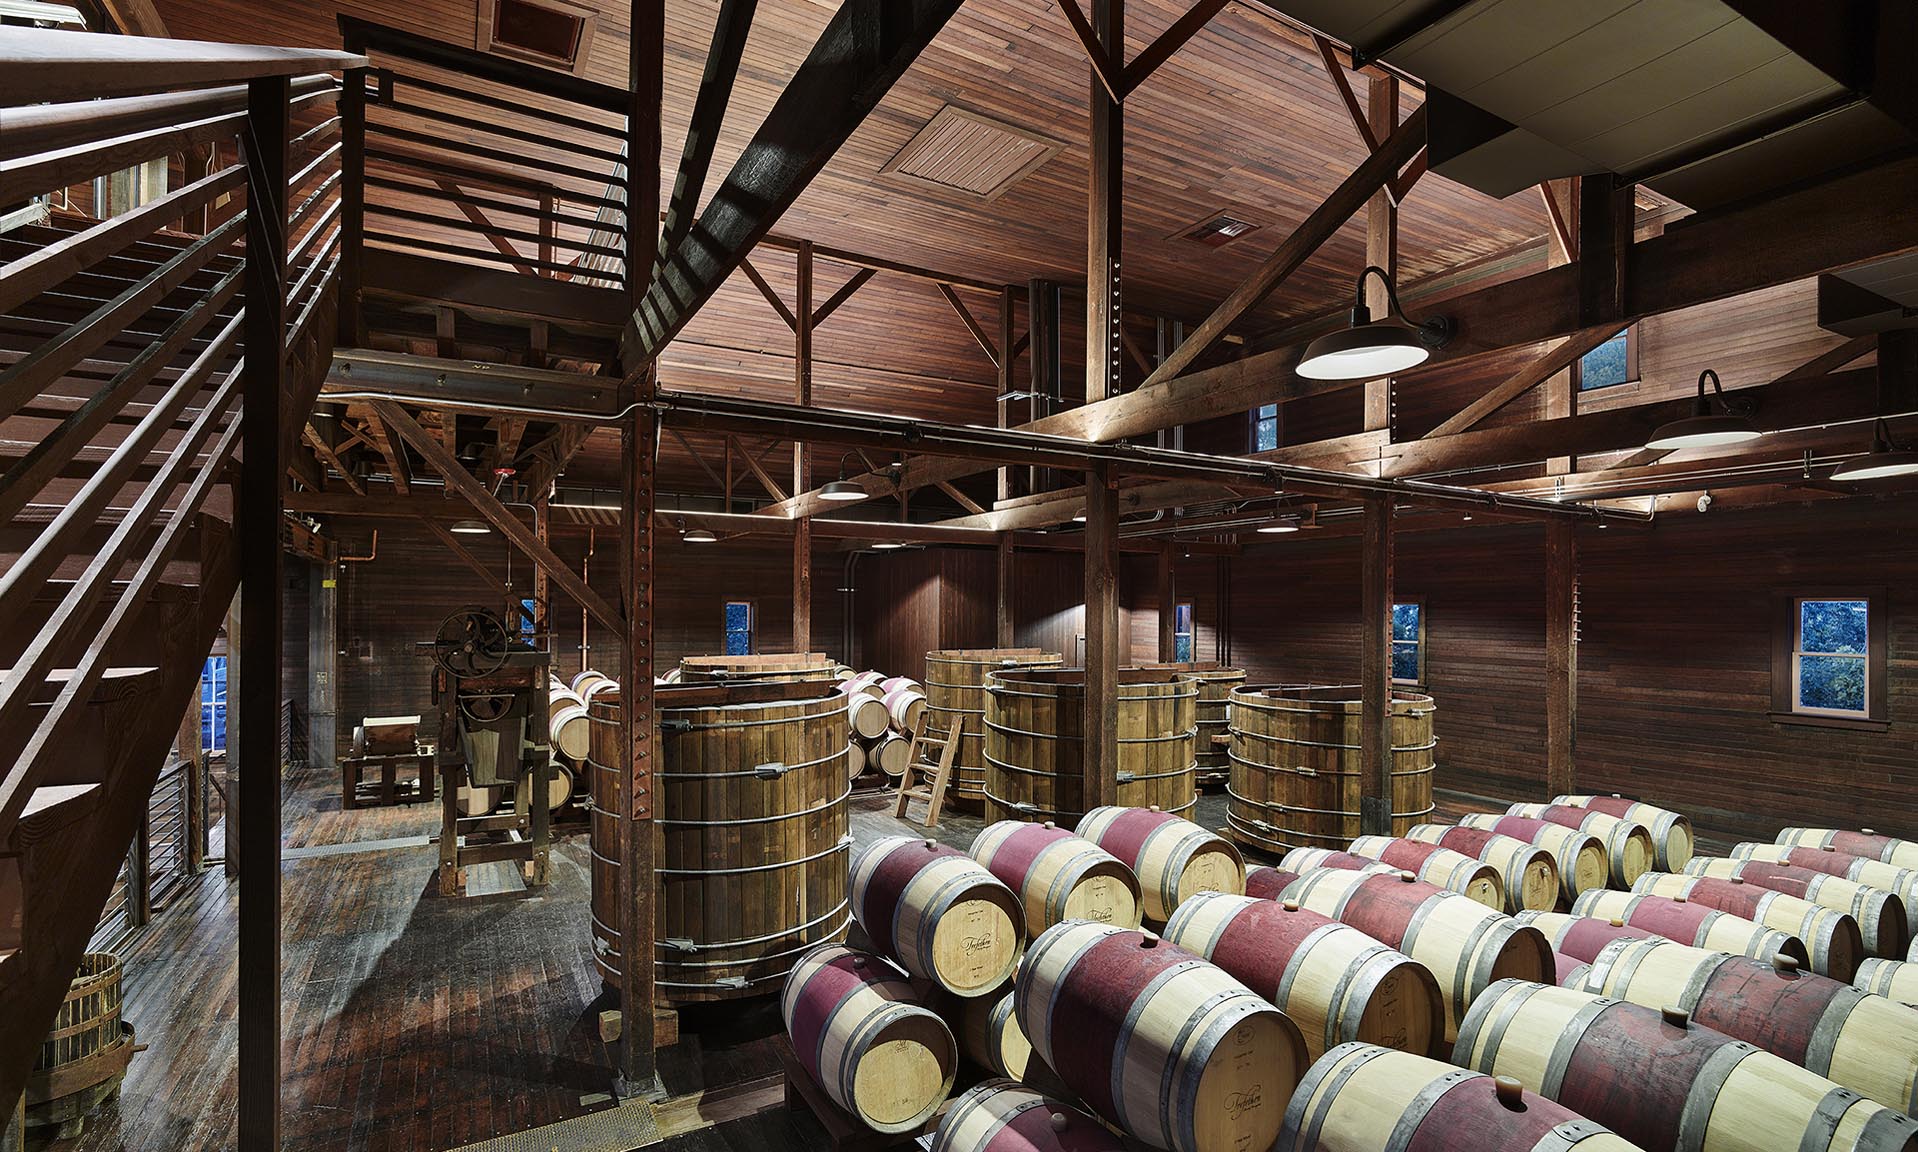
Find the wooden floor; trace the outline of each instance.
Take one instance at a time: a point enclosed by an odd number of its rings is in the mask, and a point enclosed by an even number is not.
[[[435,883],[437,808],[418,806],[340,811],[336,775],[302,771],[286,787],[283,868],[285,991],[282,1017],[286,1146],[308,1152],[377,1152],[448,1149],[611,1107],[613,1049],[598,1039],[597,1013],[613,1004],[591,964],[587,851],[583,830],[565,835],[555,849],[552,884],[529,892],[506,863],[472,870],[467,897],[440,898]],[[126,1015],[150,1050],[135,1059],[119,1100],[98,1112],[81,1138],[56,1148],[124,1152],[234,1149],[236,918],[241,889],[216,870],[184,885],[126,953]],[[661,1077],[672,1100],[656,1109],[664,1147],[710,1150],[825,1146],[824,1130],[777,1107],[777,1002],[766,1000],[685,1014],[680,1044],[660,1054]],[[852,828],[858,841],[923,829],[894,820],[890,796],[855,798]],[[935,833],[964,849],[982,826],[977,818],[949,811]],[[1201,800],[1196,819],[1216,829],[1224,822],[1224,796],[1210,794]],[[1442,797],[1439,819],[1492,804]]]

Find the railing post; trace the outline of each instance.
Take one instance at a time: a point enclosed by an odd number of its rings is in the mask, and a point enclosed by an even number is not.
[[[339,101],[341,121],[340,252],[336,346],[347,348],[364,347],[364,326],[361,302],[365,188],[365,82],[367,69],[346,69]]]
[[[246,1149],[276,1152],[280,1145],[280,843],[281,839],[279,717],[278,668],[281,645],[282,578],[278,526],[282,513],[281,402],[285,380],[284,323],[290,81],[284,77],[250,80],[246,140],[248,193],[242,376],[243,464],[237,514],[244,677],[239,692],[240,758],[248,776],[237,798],[236,847],[243,887],[238,917],[238,1145]]]

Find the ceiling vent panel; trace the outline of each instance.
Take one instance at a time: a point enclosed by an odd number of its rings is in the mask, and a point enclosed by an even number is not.
[[[882,168],[883,172],[988,200],[995,199],[1061,151],[1064,145],[1003,122],[947,104]]]
[[[1212,248],[1222,247],[1259,229],[1259,225],[1231,212],[1219,212],[1176,234],[1178,238],[1196,242]]]
[[[597,10],[568,0],[478,0],[477,50],[583,75],[598,17]]]

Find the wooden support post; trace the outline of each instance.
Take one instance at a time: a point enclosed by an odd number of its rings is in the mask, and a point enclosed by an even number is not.
[[[1060,288],[1059,282],[1035,279],[1029,282],[1027,295],[1028,309],[1029,400],[1028,420],[1036,421],[1052,414],[1059,406],[1061,361]],[[1043,491],[1042,482],[1049,479],[1049,471],[1033,467],[1028,470],[1027,492]]]
[[[307,671],[308,675],[308,763],[329,772],[336,768],[338,731],[337,712],[337,581],[341,567],[332,563],[309,564]]]
[[[1578,603],[1577,555],[1573,522],[1555,519],[1546,523],[1546,694],[1547,732],[1546,797],[1576,793],[1576,759]]]
[[[204,872],[206,841],[206,757],[204,753],[202,734],[202,702],[197,689],[183,716],[176,742],[176,751],[182,760],[186,783],[184,795],[185,861],[186,872],[190,877]]]
[[[1118,743],[1118,671],[1120,667],[1118,593],[1118,532],[1119,510],[1116,470],[1108,463],[1085,472],[1087,518],[1084,554],[1085,610],[1085,700],[1082,801],[1086,809],[1117,803]]]
[[[278,544],[283,482],[281,422],[285,367],[283,349],[290,80],[278,77],[250,81],[245,148],[249,186],[246,220],[242,473],[237,512],[244,664],[251,672],[238,687],[239,751],[250,776],[239,796],[236,830],[230,822],[229,855],[237,855],[244,880],[238,920],[238,1049],[237,1138],[239,1146],[273,1152],[280,1148],[281,1020],[279,679],[282,627],[281,549]]]
[[[997,365],[997,385],[999,398],[996,405],[997,427],[1010,428],[1009,413],[1010,401],[1004,398],[1012,391],[1013,370],[1016,357],[1013,347],[1014,309],[1013,289],[1009,284],[1000,289],[999,306],[999,357]],[[1004,466],[995,469],[996,483],[996,500],[1003,501],[1011,498],[1011,468]]]
[[[1158,595],[1159,599],[1158,648],[1158,659],[1162,662],[1171,662],[1177,660],[1176,647],[1176,592],[1174,572],[1174,544],[1168,543],[1161,547],[1158,557]]]
[[[551,649],[551,628],[549,616],[550,582],[544,569],[535,564],[533,575],[533,592],[534,608],[533,625],[535,634]],[[543,491],[535,494],[532,502],[535,510],[535,537],[542,545],[550,547],[550,510],[548,495]]]
[[[1366,227],[1366,264],[1380,267],[1397,283],[1397,208],[1389,185],[1376,190],[1367,202]],[[1366,118],[1374,140],[1387,140],[1397,128],[1399,100],[1398,80],[1390,75],[1369,76]],[[1364,383],[1363,429],[1367,431],[1390,430],[1392,417],[1392,378],[1386,377]],[[1384,285],[1374,277],[1367,279],[1367,305],[1375,319],[1389,315],[1389,299]]]
[[[1391,612],[1394,553],[1393,527],[1394,497],[1386,495],[1368,498],[1364,503],[1361,537],[1360,739],[1360,787],[1361,833],[1367,835],[1392,835],[1392,776],[1393,759],[1391,729]]]
[[[341,119],[340,230],[340,254],[336,344],[345,349],[365,346],[362,304],[365,165],[365,93],[366,69],[346,69],[338,104]]]
[[[812,391],[812,339],[814,322],[813,291],[814,262],[811,241],[801,240],[796,253],[794,399],[801,406],[810,406]],[[811,650],[812,573],[811,523],[809,518],[799,520],[794,536],[792,562],[792,651],[806,652]],[[806,444],[802,439],[793,442],[792,492],[808,491],[811,487]]]
[[[236,590],[229,604],[224,628],[227,642],[226,745],[224,761],[225,831],[226,846],[223,856],[223,873],[230,880],[238,877],[240,863],[237,834],[240,793],[241,737],[244,726],[238,705],[244,679],[243,668],[241,608],[244,588]]]
[[[1000,533],[997,543],[997,580],[995,644],[999,647],[1013,647],[1015,643],[1015,578],[1014,571],[1015,557],[1012,534]]]
[[[1122,298],[1121,257],[1124,213],[1123,174],[1124,111],[1123,107],[1102,82],[1095,68],[1089,82],[1091,126],[1088,202],[1088,249],[1086,305],[1085,402],[1092,403],[1120,394],[1123,357],[1120,334]],[[1123,66],[1125,0],[1092,0],[1091,26],[1099,47],[1114,64]]]

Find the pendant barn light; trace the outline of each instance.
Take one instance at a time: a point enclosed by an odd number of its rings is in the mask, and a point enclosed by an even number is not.
[[[1275,534],[1296,532],[1300,530],[1300,525],[1293,519],[1275,519],[1258,527],[1255,532],[1262,534]]]
[[[695,527],[686,531],[682,535],[682,541],[689,543],[712,543],[717,542],[717,536],[709,530]]]
[[[1886,421],[1881,417],[1875,422],[1873,442],[1869,452],[1844,462],[1831,474],[1830,479],[1840,481],[1870,480],[1918,473],[1918,450],[1898,447],[1891,438]]]
[[[1750,418],[1757,405],[1747,397],[1727,398],[1715,370],[1707,369],[1700,373],[1693,416],[1660,425],[1644,446],[1651,450],[1675,450],[1724,446],[1748,442],[1762,435]],[[1713,389],[1709,397],[1706,389],[1707,380]],[[1715,402],[1720,411],[1711,411]]]
[[[1416,325],[1406,316],[1391,279],[1381,267],[1368,265],[1359,276],[1348,328],[1318,338],[1309,343],[1295,372],[1303,378],[1325,380],[1358,380],[1376,378],[1409,369],[1427,360],[1433,351],[1445,345],[1453,334],[1453,325],[1449,317],[1434,317]],[[1385,286],[1389,306],[1386,317],[1374,321],[1365,300],[1365,280],[1375,274]]]
[[[856,453],[848,452],[842,458],[838,478],[821,487],[818,498],[829,501],[854,501],[866,499],[869,495],[863,487],[847,478],[846,462]]]
[[[897,550],[906,546],[901,542],[892,540],[880,540],[873,543],[872,548],[876,550]]]
[[[453,523],[448,530],[452,533],[474,535],[491,534],[491,527],[482,521],[474,519],[465,519]]]

